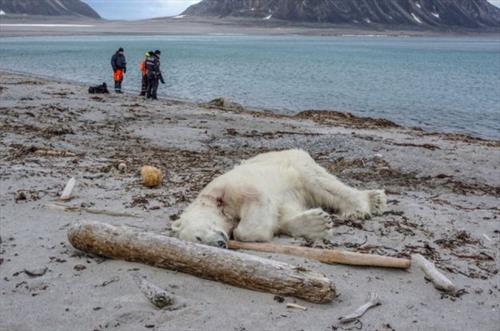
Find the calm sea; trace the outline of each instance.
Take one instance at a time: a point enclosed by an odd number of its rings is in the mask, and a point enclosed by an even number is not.
[[[207,101],[219,96],[224,96],[249,107],[267,108],[279,113],[291,113],[308,109],[348,111],[358,115],[386,118],[407,126],[416,126],[438,131],[461,132],[483,137],[500,138],[500,39],[474,37],[448,38],[360,37],[323,37],[177,36],[87,36],[83,37],[56,37],[0,38],[0,68],[92,84],[111,81],[110,57],[118,47],[125,47],[129,67],[124,86],[128,91],[138,91],[140,84],[138,65],[146,50],[162,49],[162,65],[167,84],[160,87],[161,95],[197,101]]]

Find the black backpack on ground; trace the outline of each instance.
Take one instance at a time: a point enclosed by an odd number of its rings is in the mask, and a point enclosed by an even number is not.
[[[88,92],[91,94],[109,94],[106,83],[105,82],[100,85],[94,86],[89,87]]]

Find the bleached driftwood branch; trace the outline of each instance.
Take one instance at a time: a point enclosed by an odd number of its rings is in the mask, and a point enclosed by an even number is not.
[[[341,317],[339,319],[341,323],[347,323],[355,320],[359,318],[369,309],[373,307],[377,306],[381,304],[378,294],[374,292],[370,294],[370,298],[369,301],[361,306],[352,313]]]
[[[75,178],[73,176],[67,183],[60,197],[60,200],[66,201],[71,199],[72,197],[72,192],[75,186],[76,182]]]
[[[452,293],[456,293],[457,289],[453,283],[437,269],[433,263],[425,259],[422,255],[418,254],[414,254],[412,257],[412,262],[417,266],[424,271],[425,275],[427,276],[437,289]]]
[[[307,307],[304,307],[304,306],[293,303],[288,303],[287,302],[286,307],[289,308],[297,309],[305,311],[307,310]]]
[[[187,242],[174,238],[150,232],[139,232],[130,227],[123,226],[119,227],[97,222],[83,222],[71,225],[68,231],[68,239],[74,247],[83,251],[112,258],[143,263],[159,267],[183,272],[203,278],[222,282],[244,288],[299,298],[316,303],[324,303],[331,302],[335,296],[335,287],[333,282],[322,274],[311,270],[272,260],[228,250]]]

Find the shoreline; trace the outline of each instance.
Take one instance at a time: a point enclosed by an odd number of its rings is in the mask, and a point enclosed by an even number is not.
[[[152,103],[131,95],[89,95],[83,86],[0,72],[0,253],[0,329],[15,330],[132,330],[148,328],[160,330],[198,329],[219,330],[351,330],[362,325],[365,330],[435,329],[444,330],[473,329],[494,330],[500,322],[498,284],[500,237],[498,226],[500,179],[497,175],[500,145],[493,143],[434,135],[395,126],[385,120],[363,119],[342,114],[305,113],[296,117],[247,111],[231,103],[194,104],[162,99]],[[323,264],[303,258],[258,252],[249,253],[321,272],[333,280],[340,295],[330,304],[313,304],[289,297],[277,299],[271,294],[246,290],[168,270],[89,255],[75,250],[67,240],[67,227],[76,221],[91,220],[163,233],[169,231],[172,222],[207,183],[242,160],[263,152],[292,148],[306,149],[317,162],[351,186],[366,189],[386,189],[389,211],[368,221],[335,219],[332,237],[320,244],[329,248],[399,257],[418,253],[430,260],[461,290],[457,296],[450,296],[435,289],[415,267],[405,271]],[[135,285],[131,276],[138,272],[162,288],[167,288],[183,299],[187,307],[174,311],[159,310],[149,304]],[[366,313],[358,322],[340,325],[337,319],[365,303],[368,293],[375,291],[380,295],[382,305]],[[160,168],[166,174],[163,186],[148,190],[140,182],[140,168],[146,164]],[[66,211],[53,207],[70,177],[76,178],[74,198],[64,203]],[[106,210],[137,215],[133,218],[86,213],[85,209]],[[303,239],[280,236],[274,242],[301,246],[311,245]],[[288,309],[285,303],[295,303],[307,307],[307,311]],[[43,271],[40,276],[29,276],[32,270]],[[119,171],[119,163],[125,163],[126,169]]]
[[[393,127],[410,131],[415,131],[422,135],[443,137],[443,139],[455,140],[459,140],[467,142],[477,142],[486,144],[492,146],[500,146],[500,139],[473,135],[461,132],[447,131],[436,131],[430,130],[416,126],[408,126],[394,122],[390,119],[356,115],[348,111],[341,111],[321,109],[307,109],[290,112],[290,114],[284,114],[273,109],[254,107],[237,103],[223,97],[216,98],[212,100],[207,100],[203,102],[198,102],[191,100],[159,95],[159,99],[166,101],[180,103],[192,106],[205,106],[215,108],[211,104],[220,99],[226,102],[227,106],[218,108],[227,111],[246,112],[249,114],[264,114],[271,117],[275,116],[279,118],[291,118],[304,117],[304,114],[310,114],[317,123],[328,122],[336,119],[337,123],[341,118],[345,122],[344,125],[351,125],[358,124],[358,128],[363,128],[363,122],[370,123],[381,123],[381,127]],[[0,74],[12,74],[30,78],[45,80],[58,83],[66,83],[83,87],[88,88],[88,84],[77,81],[46,76],[11,70],[0,69]],[[130,90],[123,90],[126,95],[133,97],[139,90]],[[111,94],[115,93],[110,90]]]
[[[446,37],[481,36],[498,38],[500,30],[496,29],[480,30],[461,29],[453,31],[441,30],[422,30],[415,27],[403,27],[393,28],[385,26],[378,26],[368,27],[352,25],[340,25],[305,23],[296,22],[268,21],[264,22],[258,20],[233,18],[225,19],[217,19],[206,17],[191,17],[178,19],[173,17],[134,21],[95,20],[82,18],[54,17],[5,17],[1,18],[3,26],[0,32],[0,37],[44,36],[101,35],[218,35],[277,36],[345,36],[402,37]],[[75,25],[77,26],[61,26],[66,30],[56,30],[57,24]],[[44,24],[47,26],[29,26],[31,24]],[[28,26],[21,26],[15,24],[23,24]]]

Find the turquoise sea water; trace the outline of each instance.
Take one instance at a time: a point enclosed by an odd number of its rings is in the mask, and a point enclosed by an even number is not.
[[[445,38],[365,37],[325,37],[177,36],[86,36],[82,37],[52,37],[0,38],[0,68],[94,84],[106,81],[111,85],[112,75],[109,62],[111,56],[118,47],[125,47],[129,67],[123,88],[136,92],[140,87],[139,64],[146,50],[162,49],[162,65],[167,84],[160,86],[160,94],[171,97],[199,101],[207,101],[222,95],[246,106],[267,108],[279,113],[290,113],[310,109],[348,111],[361,116],[383,117],[408,126],[417,126],[438,131],[461,132],[483,137],[500,138],[500,39],[473,37]]]

